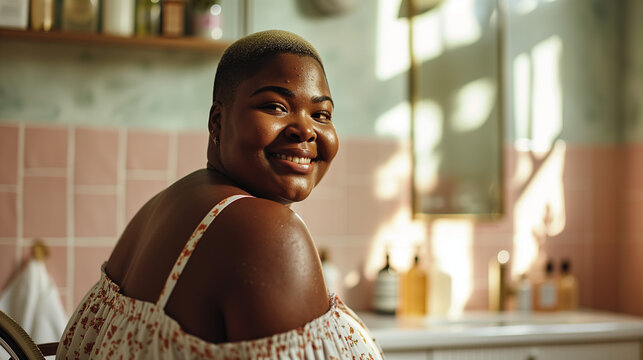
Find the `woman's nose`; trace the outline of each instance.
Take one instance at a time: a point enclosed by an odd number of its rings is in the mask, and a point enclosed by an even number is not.
[[[315,140],[317,136],[313,126],[311,120],[305,116],[297,116],[297,119],[287,127],[285,131],[285,135],[290,139],[294,141],[301,142],[311,142]]]

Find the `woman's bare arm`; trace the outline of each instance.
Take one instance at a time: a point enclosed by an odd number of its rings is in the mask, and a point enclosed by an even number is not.
[[[311,237],[305,225],[295,213],[281,204],[261,199],[249,199],[240,202],[222,214],[217,220],[217,234],[221,237],[217,241],[226,240],[225,248],[226,254],[217,258],[225,258],[223,266],[227,271],[219,297],[219,302],[224,319],[227,341],[235,341],[259,338],[291,330],[303,325],[327,312],[329,308],[328,296],[324,282],[319,258]]]

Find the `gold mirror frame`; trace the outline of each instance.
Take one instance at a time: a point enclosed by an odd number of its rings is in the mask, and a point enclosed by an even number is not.
[[[435,7],[444,4],[445,0],[439,2],[431,0],[431,6],[427,7],[427,0],[405,0],[403,5],[409,20],[409,44],[410,58],[409,85],[411,116],[412,186],[412,204],[414,217],[467,217],[482,220],[492,220],[500,218],[504,213],[504,174],[503,169],[504,155],[504,102],[503,53],[505,18],[504,0],[474,0],[478,2],[486,1],[495,10],[495,23],[490,22],[490,28],[494,31],[495,51],[489,54],[494,60],[490,72],[494,73],[495,87],[495,96],[493,100],[493,107],[485,123],[492,121],[489,126],[497,128],[488,133],[493,137],[488,143],[494,153],[487,156],[493,168],[486,178],[481,179],[470,174],[465,178],[453,178],[452,174],[446,175],[437,170],[432,181],[435,186],[431,191],[427,192],[418,172],[418,167],[425,165],[429,161],[418,156],[418,136],[421,136],[416,129],[418,118],[418,106],[422,98],[421,66],[414,48],[416,17],[423,12],[430,11]],[[457,198],[448,191],[449,185],[463,188]],[[476,206],[454,206],[458,199],[467,199]],[[467,185],[472,189],[487,189],[483,191],[473,191],[467,195]],[[446,140],[443,135],[440,140],[440,145],[453,139]],[[471,157],[479,156],[482,152],[472,152]],[[487,167],[476,163],[473,167]],[[452,67],[454,75],[459,69]],[[469,139],[476,134],[468,134]],[[484,200],[476,203],[476,199]],[[481,137],[474,138],[477,142]],[[459,156],[450,156],[457,159]]]

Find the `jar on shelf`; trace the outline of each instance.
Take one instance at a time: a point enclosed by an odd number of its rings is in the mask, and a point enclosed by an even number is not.
[[[63,4],[62,19],[62,29],[66,31],[85,32],[96,32],[98,28],[98,0],[64,0]]]
[[[143,36],[155,36],[160,34],[160,27],[161,7],[160,0],[137,0],[136,7],[136,35]]]
[[[194,3],[193,18],[193,29],[195,36],[212,40],[217,40],[221,39],[223,35],[222,18],[222,7],[219,0],[198,0]]]
[[[184,36],[185,34],[185,25],[186,5],[183,0],[162,0],[161,21],[161,31],[163,36],[175,37]]]
[[[30,19],[30,26],[32,30],[43,31],[47,31],[51,30],[54,24],[55,16],[55,5],[54,0],[31,0]]]
[[[131,36],[134,32],[134,17],[135,7],[134,0],[102,0],[102,32],[106,34],[125,36]]]
[[[29,18],[29,0],[0,0],[0,27],[3,27],[27,30]]]

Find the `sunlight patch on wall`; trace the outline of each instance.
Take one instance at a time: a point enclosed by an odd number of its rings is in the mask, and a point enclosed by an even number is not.
[[[515,231],[512,270],[513,277],[528,272],[535,267],[539,269],[543,268],[546,260],[544,248],[548,239],[560,233],[564,230],[566,222],[563,174],[565,163],[566,144],[562,141],[556,141],[550,153],[536,151],[527,140],[517,143],[517,170],[522,174],[516,177],[516,186],[525,188],[514,206],[514,225]]]
[[[375,131],[378,136],[387,137],[393,137],[397,139],[404,140],[409,139],[410,129],[410,114],[411,110],[409,101],[404,101],[379,116],[375,122]]]
[[[515,10],[515,12],[519,15],[526,15],[536,10],[538,6],[538,0],[519,0],[514,2],[513,6]]]
[[[398,271],[405,272],[411,267],[414,255],[421,247],[427,237],[424,222],[413,220],[410,211],[409,207],[403,207],[398,210],[391,220],[382,224],[378,229],[366,263],[365,274],[366,278],[370,279],[374,279],[378,271],[383,265],[383,260],[388,251],[390,255],[391,266]]]
[[[562,51],[562,41],[559,36],[553,36],[534,47],[532,53],[534,72],[533,95],[533,106],[532,141],[538,146],[544,148],[551,148],[553,141],[561,134],[563,122],[562,115],[562,93],[560,77],[560,67]]]
[[[517,138],[528,138],[530,133],[530,118],[531,76],[531,58],[525,53],[517,55],[513,62],[513,77],[514,81],[513,88],[513,94],[515,133]]]
[[[406,151],[404,147],[400,147],[390,158],[386,163],[378,167],[376,171],[376,179],[375,192],[378,199],[386,200],[399,198],[409,191],[409,183],[411,175],[411,161],[410,154]]]
[[[410,68],[410,53],[408,37],[409,29],[409,21],[405,18],[399,18],[398,14],[402,0],[379,0],[378,5],[377,40],[376,49],[376,78],[381,81],[385,81],[405,72]]]
[[[514,117],[517,139],[531,139],[530,147],[539,151],[544,151],[550,148],[562,131],[563,123],[563,103],[560,70],[563,45],[559,36],[553,36],[538,44],[534,47],[529,55],[525,53],[518,55],[513,62],[512,67],[514,82]]]
[[[448,275],[451,279],[451,305],[449,311],[449,315],[456,315],[461,314],[471,294],[473,286],[472,273],[472,257],[473,223],[469,220],[461,220],[441,219],[435,221],[432,225],[431,232],[433,259],[438,270]]]
[[[481,37],[482,32],[475,13],[475,0],[452,0],[447,2],[441,7],[442,17],[444,21],[444,39],[446,46],[450,49],[467,46],[476,43]]]
[[[455,131],[460,132],[472,131],[482,126],[489,118],[494,106],[496,94],[496,90],[493,79],[483,78],[472,81],[458,89],[454,101],[454,113],[452,119],[452,124]]]
[[[443,113],[441,107],[437,102],[426,99],[422,99],[416,106],[416,117],[414,123],[414,130],[415,134],[422,134],[422,136],[415,136],[413,147],[414,155],[418,164],[423,164],[423,166],[415,168],[416,186],[417,190],[424,193],[429,192],[437,184],[439,167],[441,162],[441,155],[434,150],[442,141],[443,129]]]
[[[414,35],[413,44],[414,56],[419,63],[422,63],[440,56],[444,51],[444,45],[441,26],[441,14],[437,11],[429,11],[415,17],[414,22]]]

